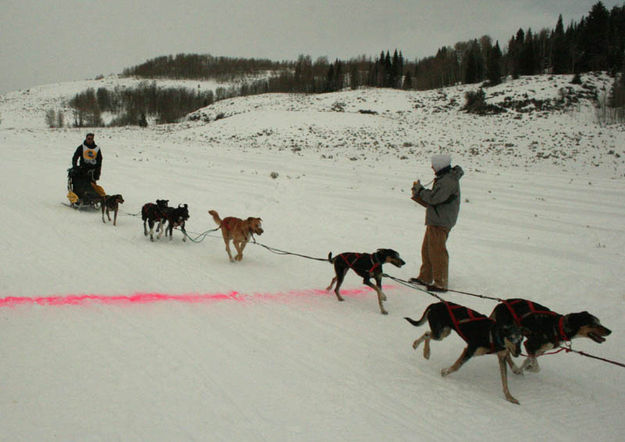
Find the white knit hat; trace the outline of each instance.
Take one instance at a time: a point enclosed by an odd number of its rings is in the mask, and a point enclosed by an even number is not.
[[[435,172],[437,172],[446,167],[451,165],[451,156],[448,154],[436,154],[432,156],[431,161],[432,166]]]

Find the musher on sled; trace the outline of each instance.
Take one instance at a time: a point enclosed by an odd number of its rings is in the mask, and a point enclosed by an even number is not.
[[[102,154],[100,149],[95,143],[93,133],[88,133],[83,143],[78,146],[72,158],[72,168],[68,169],[68,192],[67,197],[74,208],[89,207],[98,208],[101,197],[106,195],[105,191],[95,183],[100,178],[102,162]]]

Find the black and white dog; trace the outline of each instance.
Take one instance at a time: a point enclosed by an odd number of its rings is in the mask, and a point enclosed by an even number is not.
[[[158,223],[156,231],[160,232],[158,238],[162,235],[163,230],[163,225],[167,218],[166,214],[168,209],[168,200],[156,200],[156,204],[152,203],[146,203],[142,208],[142,217],[144,229],[144,235],[147,236],[148,234],[147,226],[149,225],[150,230],[149,232],[151,241],[153,241],[154,225]]]
[[[165,232],[165,236],[169,235],[172,240],[173,228],[175,227],[179,227],[183,233],[183,241],[187,241],[186,240],[185,222],[189,219],[189,215],[188,208],[187,204],[179,204],[177,208],[169,207],[165,210],[165,216],[168,223]]]

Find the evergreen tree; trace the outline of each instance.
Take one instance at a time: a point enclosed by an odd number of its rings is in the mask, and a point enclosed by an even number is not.
[[[563,74],[571,71],[569,62],[570,58],[567,47],[562,19],[562,15],[560,15],[557,22],[555,30],[552,35],[551,60],[552,73],[557,74]]]
[[[465,56],[465,64],[464,83],[468,84],[475,83],[482,81],[484,77],[485,68],[484,67],[485,63],[481,55],[481,52],[476,39],[470,45],[468,51]]]
[[[581,65],[582,71],[597,70],[608,70],[609,28],[609,13],[601,1],[598,1],[592,8],[582,30],[581,41],[582,56]]]
[[[625,61],[625,4],[621,7],[615,7],[611,10],[609,20],[609,33],[608,62],[608,66],[611,72],[617,72],[621,67]]]
[[[515,36],[510,39],[508,46],[508,71],[514,78],[518,78],[521,73],[521,60],[524,44],[525,39],[525,35],[524,31],[520,28],[517,32]]]
[[[502,53],[497,40],[496,45],[490,48],[488,53],[487,68],[487,78],[491,86],[498,85],[501,81],[502,71],[501,67],[502,59]]]
[[[352,90],[355,90],[359,88],[360,84],[360,80],[359,75],[358,68],[357,64],[353,63],[350,67],[349,80],[349,85]]]
[[[531,29],[529,29],[525,35],[524,40],[522,44],[519,56],[519,73],[522,75],[533,75],[537,73],[537,59],[536,52],[535,43]]]
[[[334,65],[330,65],[327,72],[326,79],[326,84],[324,90],[326,92],[331,92],[336,90],[334,86],[335,82],[335,74]]]

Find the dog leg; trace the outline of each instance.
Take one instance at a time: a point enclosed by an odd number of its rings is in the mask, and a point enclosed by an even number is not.
[[[338,270],[336,274],[336,286],[334,291],[338,301],[344,301],[344,299],[340,294],[340,287],[342,284],[344,280],[346,274],[349,269],[347,268],[343,268],[345,269]]]
[[[509,390],[507,376],[507,366],[506,364],[507,360],[510,356],[508,349],[497,353],[499,364],[501,378],[502,384],[503,392],[507,400],[510,402],[518,405],[519,401],[512,396]]]
[[[159,239],[162,237],[163,233],[166,233],[164,224],[162,220],[160,220],[156,231],[158,232],[157,239]]]
[[[445,369],[441,369],[441,376],[445,377],[446,376],[460,369],[462,365],[472,357],[475,351],[475,349],[468,346],[464,349],[462,353],[455,363],[451,366]]]
[[[243,257],[243,251],[247,243],[247,241],[237,241],[233,240],[233,243],[237,251],[237,255],[234,260],[241,261]]]
[[[148,234],[146,223],[147,220],[145,220],[143,221],[144,231],[144,236],[147,236]]]
[[[335,277],[333,277],[331,282],[329,286],[324,290],[329,291],[330,291],[334,285],[337,279],[336,275]]]
[[[377,294],[379,307],[382,314],[387,315],[388,313],[384,307],[383,305],[383,301],[387,300],[386,296],[379,287],[375,286],[373,286],[373,287]]]
[[[513,362],[509,351],[506,358],[506,361],[510,367],[510,368],[514,374],[518,375],[522,375],[524,371]]]
[[[228,239],[224,237],[225,246],[230,262],[235,262],[235,261],[232,256],[230,247]]]
[[[540,367],[536,358],[536,356],[528,356],[523,363],[520,368],[521,371],[527,371],[536,373],[540,371]]]
[[[113,225],[116,226],[117,215],[118,213],[118,209],[115,209],[114,212],[114,216]]]
[[[424,350],[424,351],[423,355],[425,359],[429,359],[430,357],[430,348],[431,332],[427,331],[419,338],[413,342],[412,346],[415,351],[421,343],[421,342],[425,341]]]
[[[380,289],[378,292],[377,290],[378,296],[378,302],[380,310],[383,315],[387,315],[388,313],[387,309],[386,311],[383,305],[383,300],[387,299],[386,298],[386,297],[382,291]]]
[[[387,296],[385,294],[382,290],[382,279],[381,275],[375,275],[376,284],[382,297],[382,300],[385,301],[387,300]]]
[[[447,337],[451,332],[451,327],[444,327],[433,331],[431,330],[427,332],[420,338],[414,341],[413,348],[415,349],[419,346],[421,342],[425,340],[424,353],[424,358],[429,360],[430,354],[430,342],[432,339],[440,341]]]
[[[377,294],[379,307],[382,314],[384,314],[385,315],[389,313],[384,309],[383,302],[386,298],[386,297],[382,291],[378,286],[373,284],[369,279],[370,278],[364,278],[363,283],[368,286],[375,290]]]

